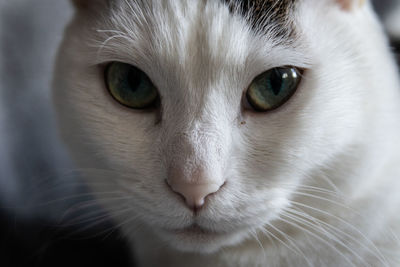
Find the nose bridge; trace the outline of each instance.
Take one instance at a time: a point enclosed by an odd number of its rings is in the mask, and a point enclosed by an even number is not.
[[[230,132],[232,117],[228,117],[230,113],[225,105],[226,100],[224,94],[217,90],[212,90],[206,86],[205,90],[192,90],[195,92],[203,91],[203,93],[196,98],[190,99],[186,102],[190,102],[180,112],[176,112],[174,116],[169,117],[170,122],[167,130],[170,142],[168,140],[169,151],[168,156],[172,155],[174,161],[184,161],[200,163],[203,165],[211,162],[216,159],[221,158],[222,154],[230,142]]]
[[[190,131],[185,132],[176,138],[172,147],[173,151],[171,155],[169,167],[169,176],[173,179],[177,180],[178,178],[181,182],[188,183],[205,183],[207,180],[214,179],[208,174],[211,169],[215,172],[218,167],[216,163],[220,161],[218,158],[220,157],[218,150],[221,150],[215,144],[216,136],[208,136],[198,130],[190,129]]]
[[[221,160],[224,143],[223,145],[221,138],[222,133],[218,130],[214,123],[207,121],[200,121],[198,120],[193,122],[181,132],[176,134],[171,145],[170,146],[172,150],[169,154],[171,156],[170,161],[170,165],[177,169],[179,166],[183,167],[185,172],[189,172],[195,177],[203,177],[207,169],[213,169],[217,166],[214,165]],[[193,175],[196,173],[203,174],[201,175]],[[189,173],[185,173],[185,177],[189,175]]]

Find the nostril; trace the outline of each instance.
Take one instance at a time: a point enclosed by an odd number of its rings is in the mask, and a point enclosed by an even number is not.
[[[186,202],[186,199],[184,195],[179,192],[175,191],[174,188],[173,188],[168,180],[169,179],[165,179],[165,181],[167,185],[171,190],[171,191],[181,197],[184,202]]]
[[[202,207],[205,203],[206,198],[211,195],[217,192],[221,187],[225,185],[225,182],[221,183],[205,183],[201,184],[197,183],[194,184],[190,183],[181,183],[183,182],[175,183],[171,183],[167,178],[166,182],[168,186],[172,189],[172,191],[184,198],[186,205],[192,210],[196,211]]]

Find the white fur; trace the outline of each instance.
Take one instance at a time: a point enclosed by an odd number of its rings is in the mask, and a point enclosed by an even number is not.
[[[54,96],[59,115],[61,132],[89,185],[134,245],[136,258],[142,266],[400,266],[400,245],[396,235],[400,235],[400,173],[399,162],[400,110],[399,79],[380,25],[368,4],[350,11],[344,11],[331,0],[300,0],[293,15],[297,36],[294,42],[283,45],[270,34],[256,35],[242,17],[230,14],[228,8],[216,0],[145,1],[140,5],[133,1],[120,1],[113,10],[79,11],[68,29],[61,49],[56,72]],[[162,99],[161,123],[156,124],[159,114],[128,109],[115,102],[106,90],[103,76],[104,64],[112,61],[121,61],[135,65],[145,71],[157,87]],[[283,107],[268,113],[256,113],[242,108],[243,93],[254,77],[270,68],[291,65],[307,69],[297,92]],[[169,168],[175,164],[184,166],[201,165],[213,179],[226,179],[223,189],[207,199],[207,204],[195,218],[179,197],[169,190],[165,183]],[[194,223],[221,235],[209,236],[174,233],[165,229],[180,229]],[[99,192],[112,192],[114,198],[107,198]]]

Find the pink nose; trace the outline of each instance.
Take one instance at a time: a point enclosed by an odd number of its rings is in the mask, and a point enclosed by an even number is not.
[[[177,182],[172,182],[167,179],[167,183],[173,191],[180,195],[184,197],[186,204],[190,209],[195,210],[199,209],[204,205],[206,197],[212,194],[217,192],[222,186],[225,182],[219,183],[210,183],[212,182],[204,183],[185,183],[181,181]]]

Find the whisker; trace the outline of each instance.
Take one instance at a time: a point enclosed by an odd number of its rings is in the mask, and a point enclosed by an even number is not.
[[[61,217],[60,222],[64,220],[65,218],[71,214],[84,210],[84,209],[95,208],[99,209],[100,205],[99,200],[100,199],[90,199],[92,200],[82,201],[77,203],[73,205],[65,211]],[[118,201],[118,206],[122,199],[123,200],[128,200],[131,198],[129,197],[117,197],[113,198],[109,197],[111,198],[103,198],[100,200],[104,203],[108,201],[108,205],[113,201]]]
[[[308,188],[300,188],[302,187],[298,188],[297,187],[296,191],[309,192],[324,194],[326,195],[340,199],[344,198],[343,197],[343,196],[335,192],[330,192],[316,189]]]
[[[299,192],[293,192],[293,194],[304,196],[321,200],[337,205],[343,208],[348,209],[356,213],[356,211],[352,209],[352,208],[337,201],[332,200],[324,197],[318,196],[311,194]]]
[[[337,190],[330,190],[325,188],[314,186],[307,185],[303,185],[288,183],[279,183],[279,186],[283,186],[286,189],[304,190],[310,191],[313,192],[317,192],[326,194],[334,196],[336,196],[339,198],[343,197],[343,194],[341,193]],[[276,184],[268,183],[270,186],[274,186]]]
[[[255,231],[251,231],[250,233],[259,245],[262,252],[263,253],[264,261],[268,260],[267,259],[266,253],[264,248],[262,244],[257,235],[256,231],[254,230]]]
[[[318,219],[310,215],[299,209],[299,210],[292,209],[287,207],[286,211],[305,217],[310,220],[317,222],[318,224],[322,224],[324,225],[333,231],[341,235],[345,236],[351,240],[364,248],[375,255],[385,266],[389,266],[385,258],[380,252],[377,248],[374,250],[372,249],[364,243],[360,241],[355,237],[336,227],[328,223]],[[370,243],[369,239],[366,241]]]
[[[298,255],[303,257],[309,266],[312,266],[311,262],[309,260],[301,249],[299,248],[295,242],[296,241],[292,238],[290,236],[279,229],[271,223],[268,224],[268,225],[284,237],[296,250],[299,254]]]
[[[351,265],[356,267],[356,266],[345,254],[340,251],[334,246],[324,239],[320,237],[314,233],[307,229],[293,222],[291,222],[282,218],[280,218],[280,220],[306,233],[307,233],[323,243],[332,249],[345,259]],[[285,216],[285,214],[282,214],[282,216]],[[286,217],[288,217],[287,215]]]
[[[290,219],[291,219],[296,222],[299,223],[303,224],[304,226],[308,226],[312,229],[318,233],[320,233],[327,237],[330,241],[331,240],[340,245],[346,249],[355,256],[362,262],[366,261],[356,252],[347,245],[335,235],[325,229],[320,225],[318,224],[314,224],[308,221],[303,219],[299,216],[298,216],[285,212],[281,214],[283,215],[281,216],[285,216]]]
[[[276,249],[278,248],[273,239],[270,235],[268,230],[264,228],[265,226],[262,227],[258,228],[258,230],[262,232],[263,235],[267,237],[271,245],[272,244],[275,248]]]
[[[119,34],[115,34],[115,35],[109,37],[103,42],[99,45],[99,48],[97,52],[98,58],[101,55],[104,49],[110,41],[111,41],[118,38],[128,40],[126,41],[130,41],[130,38],[124,35]]]
[[[122,228],[122,226],[126,225],[133,222],[138,219],[138,216],[134,216],[130,218],[121,223],[114,226],[109,229],[102,232],[100,233],[105,233],[106,231],[110,231],[111,229],[111,232],[106,236],[104,237],[106,238],[111,235],[111,234],[117,230]]]
[[[299,202],[293,201],[290,202],[294,205],[295,205],[303,207],[317,212],[328,216],[337,220],[357,233],[366,241],[377,251],[379,251],[379,250],[376,246],[373,241],[372,241],[363,233],[358,229],[348,222],[343,219],[328,212],[322,210]],[[384,258],[383,255],[382,258]]]
[[[83,193],[69,196],[53,200],[43,203],[38,204],[38,206],[44,206],[56,203],[57,202],[61,202],[63,201],[77,199],[85,197],[92,197],[90,196],[96,197],[104,195],[110,195],[119,194],[122,192],[118,191],[113,191],[111,192],[97,192]]]
[[[107,217],[105,216],[112,217],[118,215],[122,213],[130,211],[134,209],[135,208],[130,207],[129,208],[123,209],[118,209],[110,211],[106,211],[101,209],[90,212],[91,213],[80,215],[82,216],[75,217],[67,221],[69,223],[63,223],[62,225],[68,226],[82,224],[102,218]],[[97,214],[99,213],[102,215],[95,216],[91,216]]]
[[[105,212],[105,216],[100,219],[95,220],[93,223],[87,224],[83,227],[79,227],[76,231],[71,232],[67,235],[64,237],[70,237],[70,238],[79,233],[84,232],[101,224],[106,222],[110,222],[110,219],[112,215],[108,212]],[[113,231],[106,236],[109,236],[113,232],[121,228],[121,225],[122,227],[124,223],[127,223],[131,221],[137,217],[137,216],[129,220],[117,225],[114,225],[102,231],[98,232],[95,234],[90,236],[86,236],[78,239],[88,239],[98,237],[103,235],[111,231],[111,230]],[[124,214],[132,209],[127,209],[123,211],[120,211],[120,214]]]
[[[263,232],[265,232],[274,238],[285,247],[297,255],[302,256],[298,251],[287,244],[282,240],[278,237],[272,233],[272,232],[265,228],[263,228],[259,229]],[[273,228],[275,227],[270,224],[271,223],[267,223],[267,226]],[[307,259],[306,260],[308,263]]]

